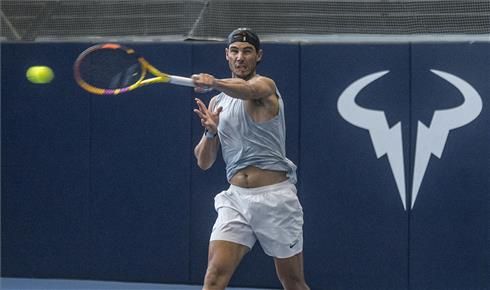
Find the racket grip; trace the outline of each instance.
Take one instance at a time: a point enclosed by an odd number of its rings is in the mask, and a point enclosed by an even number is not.
[[[196,87],[195,86],[191,78],[184,77],[178,76],[170,76],[170,80],[169,83],[177,85],[192,87]]]

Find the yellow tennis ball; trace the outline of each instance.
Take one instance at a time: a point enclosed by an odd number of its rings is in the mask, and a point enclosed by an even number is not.
[[[45,84],[50,83],[53,79],[54,78],[54,74],[51,68],[46,66],[32,66],[27,70],[26,75],[27,79],[31,82],[35,84]]]

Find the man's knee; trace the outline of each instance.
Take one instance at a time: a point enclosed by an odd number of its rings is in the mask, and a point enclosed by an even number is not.
[[[305,281],[303,270],[303,253],[298,254],[288,258],[275,258],[276,272],[279,279],[285,290],[310,290]]]
[[[209,266],[206,272],[204,282],[204,288],[202,289],[208,290],[212,290],[225,289],[229,280],[231,276],[231,273],[229,273],[229,270],[222,268],[211,266]]]
[[[279,279],[284,288],[284,290],[308,290],[310,289],[307,285],[303,276],[301,275],[296,275],[292,273],[286,273],[288,274],[279,275]]]
[[[218,290],[225,289],[232,275],[242,258],[248,251],[248,247],[238,244],[225,241],[212,241],[210,245],[208,266],[205,277],[205,285],[204,289],[209,290]]]

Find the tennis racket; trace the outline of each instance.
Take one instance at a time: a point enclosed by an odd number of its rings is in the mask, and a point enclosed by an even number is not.
[[[115,95],[128,92],[140,87],[156,83],[168,83],[183,86],[194,87],[192,79],[184,77],[171,75],[161,72],[150,64],[132,49],[115,43],[107,43],[105,44],[99,44],[88,48],[79,55],[74,64],[74,77],[79,86],[88,92],[99,95]],[[155,77],[146,78],[150,73]]]

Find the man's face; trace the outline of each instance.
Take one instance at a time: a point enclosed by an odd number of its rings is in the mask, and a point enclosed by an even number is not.
[[[225,50],[226,54],[226,59],[228,60],[229,66],[233,76],[247,80],[255,75],[256,65],[260,60],[262,56],[262,50],[256,51],[254,46],[247,42],[234,42]]]

